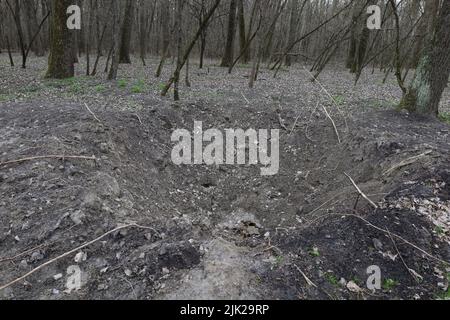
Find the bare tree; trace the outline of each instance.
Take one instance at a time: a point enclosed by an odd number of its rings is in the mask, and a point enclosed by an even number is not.
[[[188,58],[191,52],[203,29],[207,27],[209,21],[213,15],[222,0],[215,0],[213,6],[209,10],[205,17],[204,21],[202,23],[199,28],[182,55],[178,57],[181,59],[177,62],[177,66],[172,76],[167,83],[161,93],[162,96],[165,96],[173,84],[179,80],[180,73]]]
[[[72,4],[71,0],[52,0],[52,9],[51,30],[50,53],[48,65],[48,69],[46,75],[47,78],[57,78],[59,79],[73,77],[74,75],[74,65],[71,42],[72,38],[71,31],[67,28],[66,23],[67,18],[66,13],[67,8]]]
[[[230,3],[228,22],[227,33],[227,37],[224,54],[222,60],[220,67],[229,67],[233,63],[234,57],[234,42],[236,30],[236,18],[237,0],[231,0]]]
[[[438,15],[432,38],[428,43],[422,53],[418,66],[411,84],[401,102],[400,107],[418,113],[437,116],[439,113],[439,104],[444,90],[448,83],[450,72],[450,1],[444,1]]]
[[[120,25],[120,20],[119,11],[120,7],[118,1],[120,0],[112,0],[113,26],[113,42],[111,52],[111,65],[108,76],[108,80],[116,80],[117,76],[119,64],[120,37],[119,33]]]
[[[136,0],[127,0],[125,8],[125,13],[122,26],[121,33],[120,49],[119,58],[119,63],[127,64],[131,64],[130,53],[130,48],[132,28],[133,28],[134,15]]]

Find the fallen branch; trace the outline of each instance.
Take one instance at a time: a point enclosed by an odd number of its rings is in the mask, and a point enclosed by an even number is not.
[[[48,246],[48,244],[42,244],[40,245],[35,247],[27,250],[14,256],[9,257],[0,259],[0,263],[6,262],[7,261],[12,261],[18,258],[33,252],[44,247]]]
[[[398,239],[402,241],[406,244],[410,246],[419,251],[430,258],[444,264],[450,264],[450,262],[448,261],[443,260],[434,256],[417,246],[398,235],[387,230],[377,226],[371,223],[367,220],[355,214],[334,214],[332,215],[347,216],[354,217],[361,220],[369,226],[388,235],[393,236]]]
[[[304,67],[303,68],[313,79],[320,87],[331,100],[334,104],[336,108],[343,118],[344,120],[347,131],[348,131],[349,127],[348,126],[347,120],[344,114],[339,107],[339,105],[335,98],[331,95],[322,83],[308,70]]]
[[[313,287],[317,288],[317,285],[309,279],[303,271],[295,264],[294,265],[294,266],[303,277],[309,286],[313,286]]]
[[[315,108],[312,112],[311,112],[308,123],[306,124],[305,131],[305,135],[307,139],[314,143],[315,142],[316,142],[315,140],[311,139],[308,135],[308,129],[310,124],[312,120],[312,118],[314,114],[317,110],[319,106],[319,102],[318,100]]]
[[[360,195],[365,199],[376,209],[378,209],[378,207],[371,199],[367,197],[357,185],[353,179],[348,174],[344,172],[344,173],[351,182]]]
[[[423,153],[404,160],[397,164],[392,167],[383,173],[383,176],[386,176],[390,174],[394,171],[398,169],[414,163],[421,159],[423,157],[424,157],[429,154],[432,153],[432,150],[429,150]]]
[[[250,102],[242,92],[241,93],[242,97],[243,97],[247,104],[250,104]]]
[[[278,112],[278,120],[281,127],[283,129],[286,131],[289,131],[285,124],[284,123],[284,122],[280,114]]]
[[[0,167],[12,164],[15,164],[29,161],[45,159],[73,159],[86,160],[97,161],[97,158],[94,156],[90,157],[84,156],[76,156],[56,155],[49,155],[45,156],[40,156],[30,157],[14,160],[4,162],[0,163]]]
[[[109,231],[95,239],[84,244],[60,255],[42,264],[20,277],[4,285],[0,286],[0,291],[5,289],[23,280],[36,272],[53,263],[59,260],[75,253],[101,240],[111,234],[124,229],[129,228],[149,229],[154,231],[154,229],[150,227],[146,227],[135,224],[130,224],[128,225],[121,226]]]
[[[84,103],[85,106],[88,111],[94,118],[97,122],[102,123],[100,119],[95,115],[86,103]]]
[[[339,144],[341,144],[341,141],[340,136],[334,121],[330,115],[325,107],[325,106],[322,105],[322,107],[327,117],[328,117],[332,124],[336,135],[338,140]]]
[[[297,126],[298,121],[301,115],[299,114],[296,118],[293,125],[291,130],[289,134],[289,136],[291,136],[296,128]]]
[[[404,266],[412,277],[417,283],[420,283],[420,277],[423,281],[423,277],[418,274],[413,269],[409,268],[402,256],[397,246],[395,241],[392,236],[390,231],[387,228],[386,230],[390,239],[393,244],[394,247]]]

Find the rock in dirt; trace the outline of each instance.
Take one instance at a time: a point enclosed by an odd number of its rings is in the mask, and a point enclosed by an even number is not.
[[[121,193],[121,190],[119,185],[116,179],[108,174],[103,172],[99,172],[95,178],[97,189],[98,192],[100,196],[115,198],[115,197],[119,197]]]
[[[358,293],[362,291],[362,290],[355,282],[351,281],[349,281],[346,286],[348,290],[354,293]]]

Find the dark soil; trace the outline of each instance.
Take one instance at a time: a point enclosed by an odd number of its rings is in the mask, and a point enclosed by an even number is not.
[[[302,71],[283,72],[278,80],[265,71],[253,92],[245,87],[247,69],[241,68],[229,77],[222,68],[211,67],[210,72],[200,71],[192,74],[193,88],[183,88],[184,100],[177,104],[158,95],[159,80],[153,80],[150,70],[143,71],[136,67],[121,75],[122,79],[144,78],[144,83],[123,85],[104,81],[101,76],[63,82],[49,82],[40,79],[42,59],[31,62],[33,67],[14,80],[6,74],[20,71],[2,69],[2,101],[0,105],[0,163],[37,155],[95,156],[96,161],[76,159],[40,159],[0,166],[0,287],[47,261],[98,237],[122,224],[136,223],[148,229],[132,228],[121,230],[83,249],[86,259],[75,259],[75,254],[61,259],[0,292],[0,299],[181,299],[185,298],[270,299],[433,299],[448,296],[450,249],[450,145],[448,124],[395,111],[393,105],[399,94],[394,84],[381,85],[382,74],[365,75],[360,85],[353,87],[351,77],[344,71],[328,70],[320,80],[336,100],[337,105]],[[279,175],[262,177],[257,166],[176,166],[171,161],[171,134],[177,127],[192,130],[194,121],[203,121],[204,128],[281,128]],[[67,268],[78,264],[83,274],[82,290],[66,293]],[[381,268],[383,289],[373,292],[366,288],[367,268],[373,264]],[[376,210],[360,197],[345,173],[380,207]],[[329,109],[343,141],[339,144],[333,128],[317,103]],[[442,108],[448,108],[447,91]],[[86,102],[98,120],[85,107]]]

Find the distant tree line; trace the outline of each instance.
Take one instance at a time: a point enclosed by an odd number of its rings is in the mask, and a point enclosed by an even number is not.
[[[364,70],[373,71],[378,69],[387,75],[394,74],[404,95],[400,106],[420,113],[437,114],[440,99],[447,84],[450,71],[450,17],[449,0],[195,0],[0,0],[0,52],[8,53],[11,66],[15,64],[15,53],[20,52],[22,68],[26,68],[29,55],[43,56],[49,53],[48,77],[60,78],[74,76],[74,64],[82,58],[86,60],[86,75],[97,75],[102,56],[107,59],[103,70],[109,79],[116,79],[119,65],[133,63],[132,56],[140,58],[136,62],[145,66],[149,56],[160,57],[154,76],[160,77],[167,60],[171,59],[175,65],[173,74],[162,92],[164,96],[173,86],[175,99],[179,99],[178,87],[181,71],[186,70],[186,85],[190,85],[188,72],[190,61],[195,59],[199,69],[204,68],[206,58],[218,60],[219,65],[231,73],[237,63],[249,64],[249,86],[253,87],[262,67],[272,70],[275,77],[280,70],[298,62],[308,65],[314,78],[318,77],[327,65],[332,64],[344,67],[354,74],[356,83]],[[81,8],[81,30],[67,30],[67,7],[75,4]],[[370,30],[366,25],[371,14],[367,9],[374,4],[380,7],[380,29]],[[405,82],[409,74],[413,79],[410,85]]]

